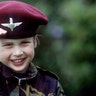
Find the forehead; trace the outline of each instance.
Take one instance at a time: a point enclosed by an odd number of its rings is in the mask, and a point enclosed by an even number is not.
[[[31,37],[29,38],[17,39],[0,39],[0,43],[11,42],[20,42],[28,40],[28,41],[32,41],[33,39],[33,37]]]

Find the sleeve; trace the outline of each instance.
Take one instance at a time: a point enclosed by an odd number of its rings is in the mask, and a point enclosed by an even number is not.
[[[64,91],[60,83],[58,81],[57,87],[56,96],[66,96]]]

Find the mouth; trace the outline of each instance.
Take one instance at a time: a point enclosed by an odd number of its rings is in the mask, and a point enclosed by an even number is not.
[[[25,60],[25,58],[21,58],[23,59],[15,59],[11,60],[12,64],[16,66],[19,66],[24,64]]]

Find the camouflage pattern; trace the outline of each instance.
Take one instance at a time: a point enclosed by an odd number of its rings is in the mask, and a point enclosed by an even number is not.
[[[32,65],[31,66],[27,71],[27,72],[23,74],[19,74],[15,73],[11,70],[6,67],[7,66],[2,65],[2,71],[0,73],[0,79],[1,77],[0,84],[1,89],[0,92],[0,96],[65,96],[64,93],[63,89],[62,88],[59,83],[58,78],[57,76],[52,73],[41,69],[42,68],[36,67]]]

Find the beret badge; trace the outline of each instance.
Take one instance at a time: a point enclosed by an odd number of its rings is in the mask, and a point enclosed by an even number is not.
[[[10,39],[18,39],[31,37],[36,35],[38,33],[36,32],[39,26],[42,25],[46,25],[48,23],[48,19],[46,15],[41,11],[35,7],[29,4],[22,2],[11,0],[12,1],[6,0],[8,1],[4,1],[0,2],[0,40],[1,38]]]
[[[14,28],[22,24],[22,22],[13,23],[13,18],[9,18],[9,23],[1,23],[1,25],[8,28],[12,31],[14,30]]]

